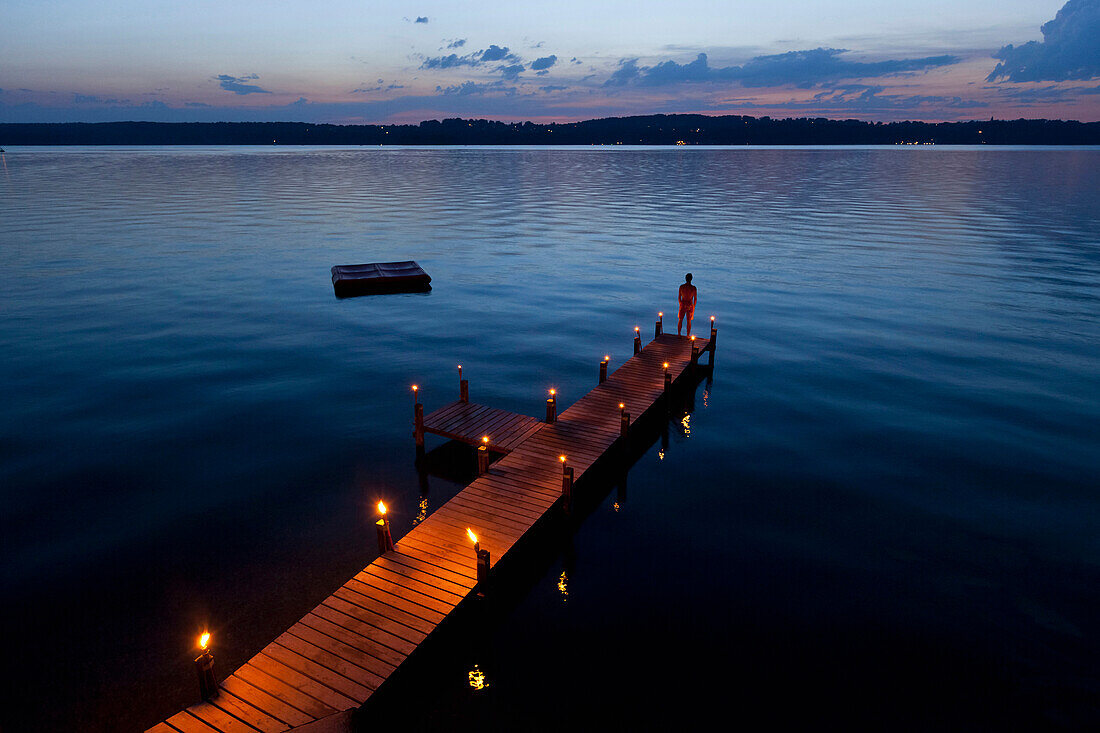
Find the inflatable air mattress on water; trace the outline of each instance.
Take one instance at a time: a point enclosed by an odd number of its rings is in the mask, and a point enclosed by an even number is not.
[[[431,290],[431,277],[414,261],[333,266],[331,270],[334,290],[337,297],[344,297],[363,294],[409,292],[425,292]]]

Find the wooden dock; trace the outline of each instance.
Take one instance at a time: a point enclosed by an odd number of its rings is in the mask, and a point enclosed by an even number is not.
[[[690,339],[661,334],[551,423],[459,400],[423,417],[423,431],[476,444],[488,434],[491,450],[507,454],[447,502],[255,656],[221,682],[216,693],[148,730],[158,733],[251,733],[255,731],[286,731],[360,706],[474,589],[478,582],[475,555],[465,530],[472,528],[495,565],[563,497],[563,454],[576,480],[621,439],[623,410],[631,425],[658,402],[666,390],[666,370],[672,382],[691,371],[712,341],[697,338],[695,358]]]

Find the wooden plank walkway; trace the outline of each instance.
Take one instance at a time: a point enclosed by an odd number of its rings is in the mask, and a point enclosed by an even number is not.
[[[559,455],[566,454],[578,480],[620,437],[620,403],[625,403],[633,424],[659,400],[664,391],[664,362],[675,380],[687,371],[692,357],[689,339],[662,334],[549,424],[537,421],[501,460],[395,543],[395,549],[379,557],[221,683],[218,692],[207,701],[195,704],[148,730],[160,733],[251,733],[255,731],[285,731],[361,705],[473,590],[476,583],[475,557],[465,529],[472,528],[495,565],[561,498],[562,473]],[[450,430],[442,420],[456,407],[453,403],[432,413],[437,430]],[[466,414],[473,425],[478,405],[467,404],[453,415]],[[698,339],[701,352],[709,341]]]
[[[483,436],[489,437],[489,450],[500,453],[508,453],[520,444],[544,423],[536,418],[496,408],[460,401],[455,401],[425,416],[423,431],[473,445],[481,445]]]

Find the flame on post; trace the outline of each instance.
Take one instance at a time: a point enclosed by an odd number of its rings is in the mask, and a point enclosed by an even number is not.
[[[478,539],[474,532],[469,527],[466,530],[468,537],[472,542],[476,544],[478,543]]]
[[[207,651],[210,643],[211,635],[208,631],[204,631],[200,636],[198,642],[199,647],[203,652]]]
[[[604,358],[605,361],[609,361],[610,360],[610,356],[609,355],[605,355]]]
[[[489,435],[488,437],[487,435],[482,437],[482,443],[486,445],[488,445],[490,441]]]
[[[559,461],[563,464],[565,464],[567,460],[567,456],[565,455],[560,455],[559,457]]]
[[[663,318],[663,312],[659,312],[658,315],[661,318]]]
[[[624,410],[625,408],[625,403],[619,403],[619,406],[620,410]]]
[[[379,501],[377,505],[377,510],[380,515],[384,517],[387,512],[387,508],[383,501]]]
[[[640,332],[640,329],[637,325],[636,327],[635,325],[634,330],[636,333]]]
[[[550,396],[552,397],[556,395],[556,389],[552,388],[549,391]]]
[[[663,368],[667,371],[668,370],[670,365],[668,362],[664,362],[663,364]]]

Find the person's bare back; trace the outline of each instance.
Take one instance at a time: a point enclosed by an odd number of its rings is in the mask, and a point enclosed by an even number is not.
[[[688,320],[687,335],[691,336],[691,329],[694,312],[697,300],[697,288],[691,284],[692,278],[692,274],[688,273],[685,278],[685,282],[680,285],[678,293],[679,304],[678,335],[681,335],[683,323],[686,314]]]

